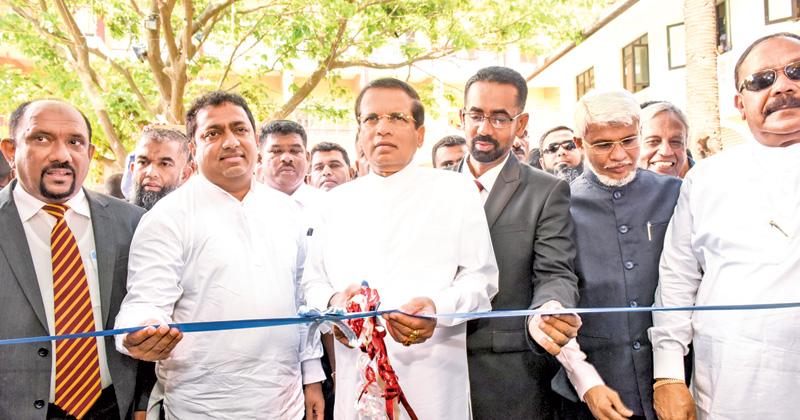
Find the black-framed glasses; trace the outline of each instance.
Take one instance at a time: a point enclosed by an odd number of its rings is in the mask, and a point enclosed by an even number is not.
[[[738,90],[740,93],[745,89],[752,92],[756,92],[767,88],[774,84],[777,79],[778,74],[778,70],[782,70],[786,77],[794,81],[800,81],[800,61],[795,61],[784,66],[775,68],[761,70],[746,77],[741,83]]]
[[[639,147],[638,135],[634,135],[614,141],[606,140],[601,140],[592,144],[584,141],[584,145],[590,148],[599,154],[606,154],[611,152],[618,143],[624,150],[631,150]]]
[[[567,140],[559,143],[552,143],[547,147],[541,150],[543,154],[553,154],[557,152],[561,147],[566,151],[570,151],[575,149],[576,145],[573,140]]]
[[[471,124],[476,126],[481,124],[488,119],[491,125],[496,129],[504,129],[510,126],[512,121],[521,116],[525,112],[522,112],[512,117],[506,114],[497,114],[487,115],[477,112],[465,112],[464,115],[465,120]]]
[[[381,119],[386,118],[389,124],[398,126],[407,124],[416,121],[413,117],[400,112],[393,112],[391,113],[383,114],[379,115],[375,113],[367,114],[363,116],[359,116],[358,121],[361,126],[368,127],[375,127]]]

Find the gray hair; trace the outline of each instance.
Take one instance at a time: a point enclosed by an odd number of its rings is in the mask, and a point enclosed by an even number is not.
[[[669,112],[684,126],[687,137],[688,135],[689,127],[685,113],[675,105],[666,101],[660,101],[644,107],[641,112],[641,122],[647,121],[653,118],[663,112]]]
[[[593,90],[582,97],[577,103],[574,116],[575,124],[574,132],[576,138],[584,138],[589,124],[618,125],[628,125],[638,123],[640,119],[640,107],[633,95],[625,89],[615,89],[617,90],[599,91]]]

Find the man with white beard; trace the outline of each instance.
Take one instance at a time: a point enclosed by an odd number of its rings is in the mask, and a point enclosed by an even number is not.
[[[632,94],[623,90],[590,92],[579,100],[575,115],[575,143],[584,155],[586,171],[571,183],[571,212],[575,225],[575,241],[577,249],[576,270],[579,280],[579,307],[622,307],[652,306],[658,278],[658,266],[666,229],[679,194],[680,179],[637,168],[640,145],[639,138],[640,108]],[[646,330],[653,324],[649,313],[616,314],[584,314],[577,339],[567,345],[557,357],[564,367],[566,375],[557,375],[555,391],[575,401],[562,401],[561,412],[568,418],[580,419],[628,417],[655,420],[652,395],[652,353]],[[575,395],[567,383],[566,378],[573,384]]]

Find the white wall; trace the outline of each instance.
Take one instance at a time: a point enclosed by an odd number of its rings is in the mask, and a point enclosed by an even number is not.
[[[552,110],[538,113],[531,103],[529,110],[533,115],[531,134],[535,137],[550,127],[566,123],[571,124],[576,100],[576,76],[594,65],[595,88],[622,88],[622,48],[644,34],[648,34],[649,52],[650,86],[635,94],[640,103],[649,100],[668,100],[682,108],[686,106],[685,68],[670,70],[668,64],[667,26],[683,22],[683,0],[641,0],[547,68],[528,83],[533,92],[545,88],[555,93],[546,94],[539,106],[549,105]],[[718,72],[720,100],[721,125],[734,129],[746,137],[748,132],[733,104],[735,89],[733,85],[733,67],[742,50],[751,42],[762,35],[779,31],[800,32],[800,21],[789,21],[765,26],[763,0],[729,0],[729,12],[732,50],[718,56]],[[553,113],[554,101],[558,110]],[[686,35],[691,41],[691,34]]]

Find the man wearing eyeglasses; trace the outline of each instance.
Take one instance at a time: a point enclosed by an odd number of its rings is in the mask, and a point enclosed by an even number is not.
[[[798,278],[800,271],[800,82],[800,36],[790,33],[776,33],[756,40],[742,54],[735,67],[736,106],[756,139],[699,162],[687,175],[665,240],[656,304],[660,306],[751,304],[800,301]],[[650,332],[654,350],[655,400],[656,410],[662,418],[792,418],[800,411],[800,402],[796,392],[800,379],[798,310],[769,311],[675,312],[653,315],[654,325]],[[681,361],[691,341],[694,349],[694,371],[690,390],[683,381]]]
[[[570,184],[572,197],[570,211],[575,223],[575,237],[577,249],[576,270],[579,280],[579,308],[651,306],[658,279],[658,266],[665,231],[679,193],[681,180],[636,168],[640,145],[639,141],[640,107],[631,93],[622,89],[602,92],[593,91],[583,96],[575,107],[575,143],[585,155],[584,160],[587,170]],[[650,315],[645,313],[626,314],[588,314],[583,316],[583,323],[576,341],[571,342],[558,357],[564,368],[554,382],[554,390],[566,397],[562,402],[562,414],[571,419],[617,419],[625,417],[656,420],[652,399],[652,354],[646,332],[652,324]]]
[[[360,145],[369,161],[370,173],[327,192],[328,206],[317,240],[312,242],[303,279],[306,301],[316,307],[345,306],[364,280],[381,295],[381,309],[400,309],[405,313],[392,313],[385,316],[387,354],[404,395],[420,419],[470,419],[466,343],[466,324],[461,320],[444,318],[437,320],[415,317],[407,314],[424,314],[486,311],[490,309],[490,298],[497,292],[497,268],[486,221],[474,183],[454,172],[419,167],[412,163],[414,155],[425,139],[424,109],[417,93],[409,84],[396,79],[378,79],[369,83],[358,96],[355,107]],[[364,366],[358,362],[362,351],[337,342],[335,346],[336,374],[335,418],[348,420],[363,417],[357,406],[363,388]],[[372,408],[385,413],[387,403],[380,397]],[[407,419],[406,409],[396,407],[397,418]],[[376,397],[366,394],[364,401]]]
[[[573,307],[577,300],[577,279],[573,271],[575,251],[571,236],[573,227],[569,212],[569,192],[567,183],[520,162],[511,150],[515,137],[524,134],[529,116],[524,110],[527,94],[526,82],[518,72],[506,67],[488,67],[477,72],[466,83],[461,119],[470,154],[460,163],[458,170],[480,191],[500,272],[500,288],[492,303],[493,310],[513,309]],[[573,314],[524,320],[517,318],[500,318],[471,321],[466,331],[473,418],[478,419],[495,419],[548,418],[552,416],[554,397],[550,389],[550,381],[557,370],[557,362],[547,352],[554,354],[575,335],[581,320]],[[529,330],[536,343],[529,342]]]
[[[574,133],[569,127],[563,126],[557,126],[546,131],[541,137],[539,143],[540,155],[540,164],[543,170],[547,171],[568,182],[570,182],[583,172],[582,155],[578,149],[574,141]]]

